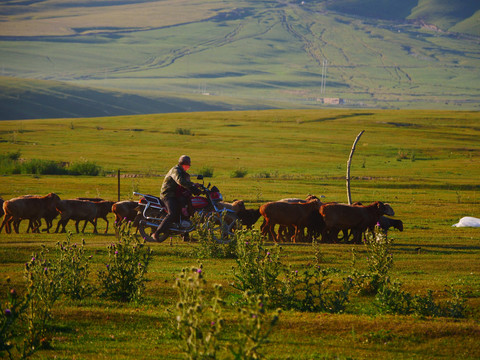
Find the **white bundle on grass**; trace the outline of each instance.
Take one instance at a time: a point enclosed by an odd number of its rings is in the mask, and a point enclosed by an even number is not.
[[[451,225],[454,227],[480,227],[480,220],[479,218],[471,217],[462,217],[457,224]]]

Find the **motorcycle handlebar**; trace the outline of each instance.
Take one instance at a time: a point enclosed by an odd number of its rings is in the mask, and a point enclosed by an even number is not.
[[[202,184],[197,184],[197,186],[201,192],[206,193],[210,190]]]

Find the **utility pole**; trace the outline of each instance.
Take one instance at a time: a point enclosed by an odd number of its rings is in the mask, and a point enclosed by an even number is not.
[[[324,95],[325,93],[325,86],[326,82],[327,68],[328,62],[325,58],[322,63],[322,76],[321,85],[321,89],[320,93]]]

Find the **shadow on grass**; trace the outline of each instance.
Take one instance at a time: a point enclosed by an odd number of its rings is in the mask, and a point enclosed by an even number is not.
[[[311,123],[328,121],[337,120],[355,117],[362,116],[370,116],[375,115],[372,113],[354,113],[350,114],[345,114],[333,117],[316,119],[314,120],[306,120],[302,122],[304,123]]]
[[[426,253],[431,253],[448,255],[453,254],[461,254],[459,253],[469,254],[475,252],[480,251],[480,246],[466,245],[465,246],[459,245],[436,245],[414,244],[400,244],[398,243],[393,245],[393,249],[408,252],[414,252],[419,254]]]

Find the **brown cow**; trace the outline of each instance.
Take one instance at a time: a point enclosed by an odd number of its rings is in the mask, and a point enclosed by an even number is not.
[[[138,202],[134,201],[130,201],[122,201],[114,203],[111,210],[115,215],[115,222],[118,227],[122,222],[134,222],[137,212]]]
[[[377,201],[367,206],[359,205],[350,205],[335,203],[328,203],[321,206],[319,211],[323,218],[325,225],[325,227],[322,233],[322,240],[328,240],[328,233],[338,234],[339,230],[351,230],[354,236],[353,241],[357,243],[361,242],[361,234],[369,228],[373,228],[380,219],[382,215],[388,215],[393,216],[394,212],[390,205],[379,201]]]
[[[308,226],[306,226],[307,230],[307,234],[306,239],[311,241],[315,238],[320,235],[323,228],[323,220],[318,212],[313,212],[310,217]],[[288,237],[290,238],[294,235],[295,230],[293,226],[286,226],[280,225],[278,231],[278,237],[283,240]],[[305,199],[295,198],[285,198],[278,201],[284,202],[293,203],[305,203],[311,200],[316,199],[320,200],[317,196],[310,194]],[[303,230],[301,236],[304,236]]]
[[[271,202],[264,204],[260,207],[260,213],[265,219],[265,223],[262,227],[262,232],[265,236],[269,232],[274,240],[278,240],[273,227],[277,224],[287,226],[293,226],[295,230],[294,235],[290,238],[295,243],[300,233],[309,223],[309,221],[313,212],[318,212],[321,205],[321,203],[317,198],[304,203],[291,203],[278,201],[276,202]]]
[[[93,202],[95,205],[97,209],[95,220],[95,223],[97,223],[99,217],[106,221],[107,225],[104,233],[108,233],[109,220],[108,222],[107,216],[111,211],[112,213],[112,207],[114,203],[113,201],[109,201],[103,200],[105,201],[95,201]]]
[[[61,225],[62,227],[61,232],[66,232],[65,227],[69,220],[76,220],[75,227],[78,234],[79,232],[78,223],[83,220],[85,221],[82,231],[83,234],[88,221],[94,226],[94,233],[97,233],[96,223],[97,209],[95,203],[89,201],[77,200],[71,199],[73,200],[61,200],[57,206],[57,209],[60,213],[61,217],[58,223],[56,228],[55,233],[57,233]]]
[[[247,209],[243,210],[240,210],[237,214],[238,218],[242,221],[242,225],[246,226],[247,229],[252,229],[253,226],[261,216],[259,209]]]
[[[383,216],[379,219],[378,224],[379,226],[383,231],[385,235],[386,236],[390,227],[392,227],[402,232],[403,230],[403,223],[402,221],[398,219],[394,219],[384,216]]]
[[[10,234],[11,230],[11,225],[13,222],[15,232],[19,233],[19,224],[21,220],[28,219],[33,228],[33,231],[37,231],[41,223],[41,218],[45,218],[47,221],[47,227],[49,230],[48,221],[51,222],[56,215],[56,207],[61,200],[60,200],[59,196],[53,193],[49,193],[48,195],[42,196],[37,196],[31,195],[15,198],[4,202],[3,207],[5,214],[0,230],[5,226],[5,231]]]

